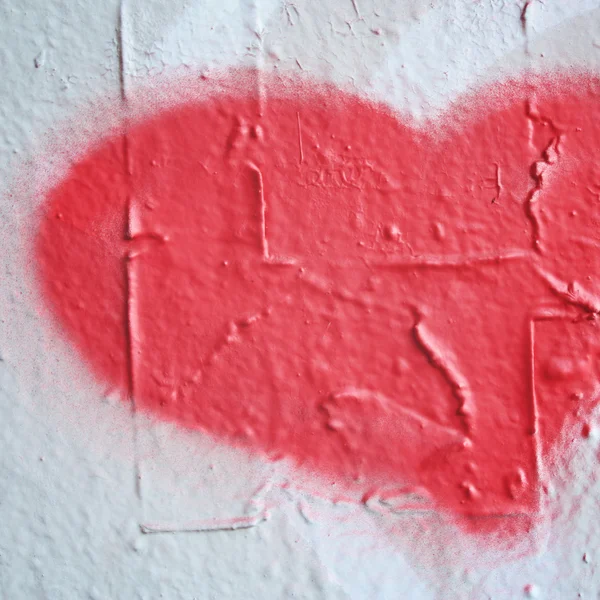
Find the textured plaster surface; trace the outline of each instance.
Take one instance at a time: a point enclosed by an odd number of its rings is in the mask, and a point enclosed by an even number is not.
[[[582,66],[600,72],[600,6],[597,1],[561,2],[554,0],[523,2],[493,0],[476,2],[374,1],[276,2],[109,1],[8,1],[0,3],[0,379],[0,598],[82,598],[240,598],[595,598],[600,591],[598,509],[600,487],[582,475],[597,466],[595,437],[578,452],[569,468],[575,473],[565,499],[568,508],[535,552],[490,564],[469,557],[469,550],[443,547],[397,547],[385,537],[386,519],[345,505],[323,502],[295,489],[285,470],[146,418],[137,417],[109,391],[99,386],[38,310],[37,292],[30,279],[29,228],[38,200],[34,195],[14,195],[14,177],[25,171],[40,183],[65,167],[63,157],[42,152],[50,138],[58,136],[67,142],[70,121],[92,102],[118,100],[148,77],[175,69],[184,72],[234,65],[256,66],[316,77],[386,102],[417,118],[435,114],[467,88],[533,67],[540,72],[552,67]],[[80,118],[75,124],[78,136],[93,135],[100,124]],[[115,117],[107,112],[101,120],[110,126]]]

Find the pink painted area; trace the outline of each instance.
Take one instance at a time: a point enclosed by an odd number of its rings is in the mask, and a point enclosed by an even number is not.
[[[385,107],[329,87],[289,83],[283,87],[267,80],[265,97],[250,91],[219,94],[164,110],[93,148],[48,195],[36,243],[40,280],[47,302],[95,373],[135,397],[137,406],[163,418],[277,459],[284,456],[342,489],[364,490],[363,501],[379,493],[406,498],[406,507],[435,506],[474,531],[522,531],[538,513],[543,489],[541,471],[562,433],[577,420],[581,429],[596,399],[598,342],[596,316],[600,308],[598,220],[600,213],[600,168],[595,161],[600,129],[597,80],[582,76],[557,82],[512,83],[482,91],[453,108],[440,122],[415,129]]]

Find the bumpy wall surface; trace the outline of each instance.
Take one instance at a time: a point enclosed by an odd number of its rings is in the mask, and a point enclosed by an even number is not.
[[[600,408],[600,2],[377,0],[276,1],[6,1],[0,7],[0,187],[0,598],[344,599],[595,598],[599,593]]]

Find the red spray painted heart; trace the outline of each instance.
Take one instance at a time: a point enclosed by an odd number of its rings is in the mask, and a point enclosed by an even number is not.
[[[451,110],[436,126],[411,128],[387,108],[325,86],[269,82],[264,97],[252,92],[226,93],[172,107],[103,142],[88,153],[48,195],[35,249],[44,295],[71,338],[98,376],[135,395],[137,406],[186,427],[200,428],[232,443],[276,457],[285,456],[342,484],[359,481],[365,490],[404,485],[423,491],[441,508],[460,516],[534,514],[539,508],[540,468],[567,423],[589,409],[595,397],[597,340],[595,316],[600,308],[600,252],[597,226],[600,215],[600,169],[594,160],[599,144],[599,81],[581,77],[556,83],[510,84],[484,91]]]

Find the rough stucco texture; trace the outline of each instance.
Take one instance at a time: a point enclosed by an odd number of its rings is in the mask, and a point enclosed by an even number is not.
[[[597,313],[596,274],[598,177],[596,169],[600,2],[490,0],[482,2],[362,0],[312,2],[59,1],[5,2],[0,8],[0,436],[0,598],[357,598],[595,598],[600,591],[598,517]],[[414,209],[389,203],[400,191]]]

